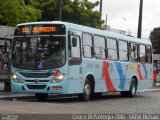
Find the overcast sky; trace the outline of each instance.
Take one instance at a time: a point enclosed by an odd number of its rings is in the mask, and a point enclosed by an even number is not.
[[[139,11],[139,6],[140,0],[103,0],[102,9],[102,17],[105,21],[106,17],[106,13],[108,17],[108,22],[107,24],[111,26],[112,29],[117,29],[124,30],[128,32],[130,31],[132,35],[137,36],[138,23]],[[149,37],[150,32],[156,27],[160,27],[160,0],[143,0],[143,11],[142,36],[144,38]],[[123,16],[126,20],[124,22]],[[96,0],[89,0],[92,1],[98,1]],[[99,9],[98,7],[97,9]]]

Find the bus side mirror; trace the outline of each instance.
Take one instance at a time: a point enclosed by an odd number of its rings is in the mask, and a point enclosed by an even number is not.
[[[74,37],[72,39],[72,45],[73,47],[77,47],[77,39],[78,38]]]

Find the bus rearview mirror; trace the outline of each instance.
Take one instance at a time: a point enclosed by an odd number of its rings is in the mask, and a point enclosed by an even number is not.
[[[73,47],[77,47],[77,39],[78,38],[74,37],[72,39],[72,45]]]

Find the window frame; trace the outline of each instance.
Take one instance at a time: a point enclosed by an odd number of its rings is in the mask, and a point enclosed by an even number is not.
[[[139,44],[134,42],[130,42],[129,41],[128,46],[129,60],[131,62],[139,62],[139,55],[138,53],[139,49],[138,51],[139,47],[138,49],[139,45]],[[132,43],[134,47],[135,45],[136,47],[136,51],[134,52],[133,50],[131,51],[129,47],[132,47],[131,46]],[[135,53],[137,57],[137,58],[134,57],[135,60],[132,60],[131,57],[131,53],[132,51],[134,55]],[[129,45],[130,43],[130,46]]]
[[[120,39],[118,41],[118,57],[119,61],[126,62],[130,61],[129,60],[128,52],[130,52],[128,50],[129,46],[128,45],[128,41],[127,41]],[[120,47],[119,42],[125,42],[126,44],[127,49],[126,50],[128,51],[120,50]],[[120,59],[120,52],[127,53],[127,59],[125,60]]]
[[[118,61],[119,56],[118,51],[118,41],[116,38],[112,37],[107,37],[107,43],[106,41],[107,45],[106,47],[107,51],[107,55],[109,56],[107,56],[108,60]],[[116,47],[117,49],[113,49],[108,48],[108,39],[110,39],[116,41]],[[109,54],[109,49],[111,50],[115,50],[116,54],[117,54],[117,58],[115,59],[110,59]]]
[[[139,63],[143,64],[148,63],[146,61],[146,45],[141,43],[139,43],[138,46],[138,53]],[[145,48],[144,52],[145,50],[145,54],[143,53],[141,53],[141,51],[140,46],[144,46]],[[140,55],[143,54],[145,55],[144,57],[144,61],[141,61],[142,57],[141,59]]]
[[[88,58],[93,59],[94,57],[94,53],[93,50],[94,52],[93,47],[94,47],[93,36],[91,33],[82,32],[82,50],[83,56],[84,58]],[[92,46],[86,45],[84,45],[84,43],[83,39],[84,41],[83,36],[85,34],[92,36],[91,37]],[[85,56],[84,50],[84,46],[87,46],[91,48],[91,57]]]
[[[77,39],[77,43],[79,41],[79,54],[80,56],[79,57],[74,57],[74,56],[72,56],[72,53],[70,53],[70,55],[69,55],[69,64],[71,67],[72,65],[80,65],[82,63],[82,50],[81,50],[81,44],[83,43],[81,42],[81,37],[79,35],[76,35],[76,34],[69,34],[69,44],[68,45],[69,45],[70,52],[72,51],[72,46],[71,46],[72,43],[71,42],[72,40],[71,40],[71,36],[73,36],[73,37],[77,37],[78,39]],[[70,48],[71,47],[71,48]]]
[[[148,64],[152,64],[153,61],[152,61],[153,58],[152,58],[152,46],[151,45],[146,45],[146,63],[148,63]],[[147,48],[149,51],[147,51]],[[150,54],[148,54],[149,52]],[[151,60],[149,61],[149,59]],[[149,48],[149,49],[148,48]],[[150,57],[150,58],[149,58]]]
[[[99,35],[95,34],[93,36],[93,43],[94,47],[93,45],[94,53],[94,58],[97,59],[103,60],[107,59],[106,48],[106,37],[104,36]],[[104,50],[105,58],[97,58],[95,57],[96,53],[95,52],[95,48],[100,48],[97,46],[95,46],[95,39],[94,38],[95,36],[99,37],[104,38],[104,45],[105,43],[104,48],[101,48]]]

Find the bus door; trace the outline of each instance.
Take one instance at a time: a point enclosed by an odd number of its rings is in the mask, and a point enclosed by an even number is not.
[[[81,53],[81,47],[80,36],[71,34],[72,35],[69,35],[68,45],[69,49],[68,53],[69,57],[69,87],[68,92],[71,93],[77,93],[82,92],[82,71],[81,60],[82,62]]]

